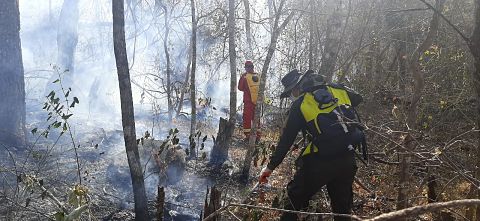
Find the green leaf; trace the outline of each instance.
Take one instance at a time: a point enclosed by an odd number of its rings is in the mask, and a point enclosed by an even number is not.
[[[175,133],[175,134],[179,132],[180,131],[176,128],[175,128],[173,133]]]
[[[37,128],[35,128],[31,130],[31,133],[34,134],[37,132]]]
[[[55,95],[55,93],[56,92],[52,91],[47,95],[47,99],[49,97],[51,97],[52,100]]]
[[[78,105],[79,101],[77,97],[72,98],[74,99],[74,103],[77,103]]]
[[[202,142],[205,142],[207,139],[207,135],[205,135],[202,140]]]
[[[65,97],[66,99],[69,95],[70,91],[67,91],[65,94]]]
[[[167,143],[167,141],[165,141],[161,144],[160,149],[163,149]]]
[[[60,211],[54,214],[54,216],[55,220],[58,221],[64,221],[65,217],[65,213]]]
[[[65,130],[66,132],[68,128],[67,125],[67,124],[65,121],[63,124],[62,134]]]
[[[62,124],[61,122],[56,121],[53,123],[53,127],[55,128],[59,128]]]
[[[56,83],[60,82],[60,79],[56,79],[56,80],[51,83]]]
[[[179,139],[175,137],[172,141],[173,145],[175,145],[179,143]]]
[[[69,115],[62,114],[62,119],[66,120],[70,118],[73,114],[67,114]]]

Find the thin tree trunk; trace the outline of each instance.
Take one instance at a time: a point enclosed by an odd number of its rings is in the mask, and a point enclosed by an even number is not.
[[[192,47],[192,65],[191,69],[190,90],[191,112],[191,124],[190,133],[192,136],[195,132],[196,128],[196,98],[195,83],[196,61],[197,52],[196,47],[196,36],[197,28],[195,6],[195,0],[191,0],[192,26],[192,37],[191,41]]]
[[[439,25],[439,15],[434,12],[431,19],[430,24],[429,31],[424,41],[418,46],[410,60],[409,70],[411,73],[414,80],[413,94],[408,110],[407,119],[407,123],[410,128],[416,128],[416,124],[417,112],[418,104],[422,95],[422,92],[424,87],[425,81],[420,65],[420,58],[423,53],[432,45],[433,40],[437,33]],[[436,0],[436,4],[435,6],[437,10],[442,11],[445,0]]]
[[[170,29],[168,21],[168,15],[169,17],[167,5],[163,4],[162,7],[165,13],[164,15],[165,35],[163,43],[164,51],[165,51],[166,65],[166,71],[167,83],[166,87],[167,99],[168,119],[170,123],[172,120],[173,105],[172,104],[171,83],[171,66],[170,55],[168,49],[168,42]]]
[[[18,4],[18,0],[2,0],[0,3],[0,76],[0,120],[1,124],[0,131],[0,143],[19,147],[25,145],[25,119],[26,115],[25,102],[25,92],[24,73],[22,57],[21,44],[19,30],[20,32],[20,20]]]
[[[176,117],[178,117],[183,107],[183,103],[185,94],[188,90],[190,74],[192,58],[192,50],[191,43],[189,48],[188,55],[188,61],[186,69],[185,78],[185,79],[182,90],[180,96],[179,102],[176,114]]]
[[[164,187],[160,186],[158,186],[157,189],[157,203],[156,207],[157,211],[157,221],[163,221],[164,219],[164,214],[165,196],[165,192]]]
[[[308,66],[310,70],[314,70],[315,68],[315,61],[314,57],[316,49],[316,44],[314,43],[315,27],[315,15],[314,17],[315,9],[315,2],[314,0],[310,0],[309,2],[311,11],[310,10],[309,19],[309,43]]]
[[[476,116],[477,130],[480,130],[480,0],[475,0],[475,23],[474,30],[470,38],[470,43],[469,48],[474,58],[474,63],[475,69],[472,73],[472,78],[475,92],[476,96]],[[480,176],[480,131],[477,134],[478,137],[476,155],[475,160],[476,158],[476,166],[475,177],[478,179]],[[477,205],[475,215],[476,221],[480,221],[480,207]],[[477,198],[480,198],[480,192],[477,187]],[[480,186],[480,182],[475,185]]]
[[[328,20],[328,24],[326,32],[326,37],[324,47],[324,51],[322,55],[321,64],[319,71],[322,74],[326,76],[327,83],[332,80],[334,72],[337,59],[337,55],[340,42],[339,29],[341,25],[341,18],[339,12],[335,9],[331,16],[330,16]]]
[[[253,60],[253,49],[252,38],[251,27],[251,23],[250,19],[251,19],[250,11],[249,0],[243,0],[245,9],[245,29],[247,48],[247,56],[246,60]]]
[[[292,18],[294,14],[293,10],[285,19],[280,26],[279,24],[280,16],[283,8],[285,4],[285,0],[281,0],[278,10],[276,14],[273,26],[273,30],[264,65],[263,64],[260,80],[259,92],[257,102],[255,109],[253,121],[250,135],[249,140],[249,146],[244,161],[242,169],[242,176],[244,180],[248,180],[253,153],[255,148],[255,143],[257,131],[260,120],[260,114],[264,100],[264,94],[266,83],[266,75],[268,71],[271,60],[275,51],[278,38],[286,26]]]
[[[410,172],[409,172],[411,164],[411,155],[410,151],[413,151],[415,144],[411,135],[407,134],[403,139],[403,143],[407,150],[402,150],[399,154],[399,161],[400,163],[398,169],[398,175],[399,179],[398,184],[398,191],[397,196],[396,209],[399,210],[407,208],[409,204],[408,199],[408,193],[410,176]]]
[[[236,113],[237,99],[237,89],[236,85],[237,81],[236,66],[236,57],[235,46],[236,48],[235,39],[235,0],[229,0],[229,6],[228,4],[229,9],[228,16],[228,25],[229,47],[230,69],[231,74],[230,83],[230,106],[229,121],[231,124],[235,124],[236,117],[237,111]],[[248,1],[247,4],[248,6]]]
[[[113,31],[114,51],[116,62],[119,84],[121,104],[122,120],[123,130],[127,156],[132,182],[135,206],[135,213],[136,220],[150,220],[149,217],[147,199],[145,189],[142,169],[136,139],[136,134],[134,117],[134,113],[131,84],[126,50],[124,12],[124,0],[112,0],[113,24]]]
[[[57,60],[61,71],[67,70],[71,73],[74,73],[74,69],[75,51],[78,40],[78,32],[77,28],[79,19],[79,15],[78,0],[65,0],[63,4],[62,9],[60,15],[58,29],[57,34],[58,56]],[[67,77],[68,82],[62,82],[70,85],[72,83],[71,77]]]

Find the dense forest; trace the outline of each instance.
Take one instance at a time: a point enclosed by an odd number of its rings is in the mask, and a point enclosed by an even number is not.
[[[0,220],[265,220],[480,220],[480,0],[42,0],[0,0]],[[338,143],[352,156],[353,173],[344,188],[332,181],[318,182],[326,176],[343,177],[348,160],[321,152]],[[342,132],[336,143],[325,138],[338,127]],[[355,145],[351,140],[355,131],[362,135],[362,142]],[[350,111],[355,113],[355,122],[343,122]],[[327,117],[339,125],[325,128]],[[307,109],[310,96],[316,108]],[[301,178],[303,188],[295,188]],[[308,84],[314,84],[315,89],[307,90]]]

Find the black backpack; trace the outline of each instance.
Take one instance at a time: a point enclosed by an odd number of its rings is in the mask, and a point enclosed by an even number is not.
[[[355,108],[362,100],[360,95],[342,85],[336,84],[330,84],[317,87],[311,92],[315,100],[318,104],[319,109],[323,110],[331,108],[333,106],[337,105],[333,110],[327,113],[321,113],[317,115],[318,129],[320,129],[320,134],[314,137],[313,142],[318,147],[322,146],[326,147],[347,146],[349,150],[357,149],[362,152],[362,156],[365,161],[368,161],[368,150],[364,132],[364,128],[361,124],[360,118]],[[328,87],[345,90],[347,92],[351,105],[339,105],[337,100],[328,89]]]

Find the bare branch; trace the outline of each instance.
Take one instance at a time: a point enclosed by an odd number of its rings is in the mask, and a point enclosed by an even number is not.
[[[468,206],[473,206],[480,205],[480,199],[466,199],[462,200],[457,200],[445,202],[435,203],[431,203],[426,205],[420,206],[416,206],[388,213],[369,219],[364,221],[378,221],[399,220],[402,218],[411,217],[416,217],[422,214],[438,211],[444,209],[457,207]]]
[[[449,20],[440,12],[433,6],[425,1],[426,0],[418,0],[420,1],[426,5],[428,5],[426,6],[435,12],[433,13],[436,13],[450,26],[456,31],[469,46],[471,45],[471,40],[462,33],[453,23]]]
[[[298,211],[275,208],[259,206],[244,204],[231,203],[217,210],[201,221],[207,221],[211,220],[230,207],[238,207],[256,209],[271,211],[286,212],[297,214],[309,215],[314,216],[329,216],[340,217],[351,218],[352,220],[361,221],[362,219],[357,216],[353,215],[344,214],[328,213],[317,213]]]

